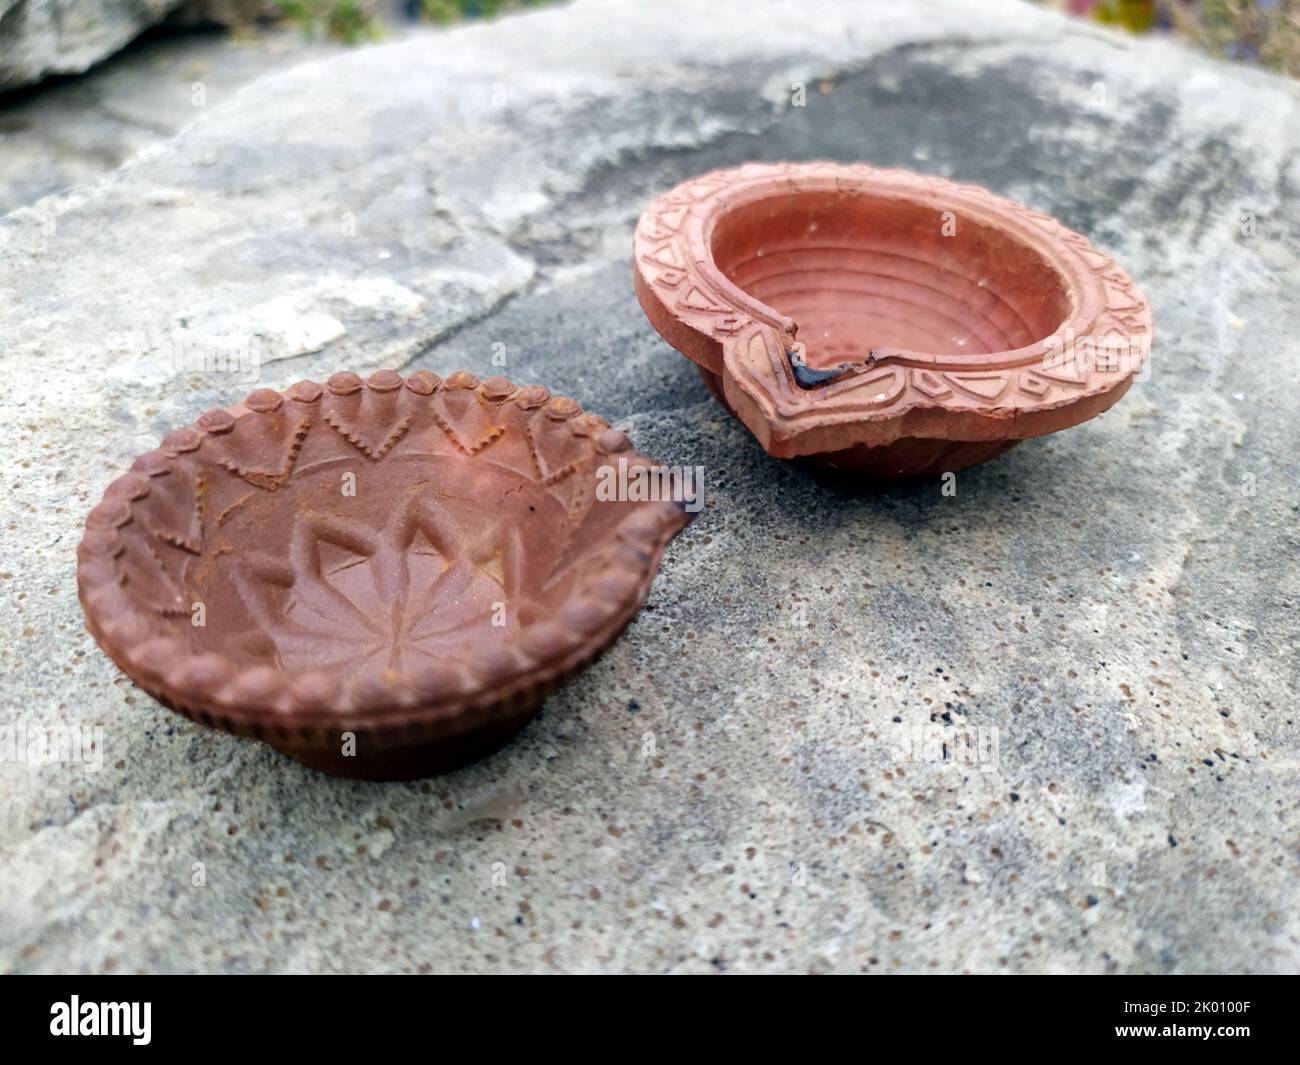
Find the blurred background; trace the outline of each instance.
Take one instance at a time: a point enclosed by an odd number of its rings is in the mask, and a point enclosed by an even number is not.
[[[0,191],[0,212],[9,211],[113,169],[144,147],[177,133],[214,92],[222,96],[264,72],[334,51],[421,34],[435,34],[451,23],[504,17],[554,0],[0,0],[0,156],[4,162]],[[1043,4],[1127,33],[1170,36],[1225,59],[1300,76],[1300,0],[1042,0]]]

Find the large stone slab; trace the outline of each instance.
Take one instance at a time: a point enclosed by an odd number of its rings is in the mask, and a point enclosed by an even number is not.
[[[9,456],[0,580],[0,674],[10,723],[104,727],[104,765],[0,766],[8,811],[0,841],[0,963],[6,970],[348,970],[1289,971],[1300,965],[1297,883],[1295,363],[1300,355],[1300,128],[1295,84],[1156,43],[1114,36],[1019,3],[798,5],[716,0],[635,6],[587,3],[324,60],[260,80],[101,184],[12,213],[0,221],[0,325],[8,384],[0,447]],[[249,390],[348,367],[500,370],[509,374],[574,396],[626,426],[646,453],[707,469],[708,508],[670,551],[648,608],[601,664],[555,698],[516,743],[477,767],[420,785],[340,783],[166,713],[120,678],[81,629],[72,558],[81,519],[110,479],[166,429]],[[954,497],[933,484],[850,498],[766,457],[645,323],[630,290],[630,229],[651,194],[693,173],[746,160],[821,157],[897,165],[980,183],[1056,215],[1123,260],[1154,302],[1158,336],[1150,375],[1108,416],[959,476]],[[998,745],[974,764],[943,756],[970,733]],[[906,741],[931,724],[939,731],[938,761]],[[233,350],[246,355],[242,370],[212,369]]]
[[[33,83],[48,75],[80,73],[124,46],[144,30],[160,21],[183,0],[0,0],[0,91]]]
[[[264,27],[255,35],[235,37],[219,32],[176,33],[141,42],[80,77],[41,86],[38,91],[5,98],[0,116],[0,155],[4,160],[4,180],[0,182],[0,213],[30,204],[47,195],[99,179],[139,152],[176,135],[207,108],[221,105],[239,86],[270,71],[344,48],[336,42],[305,36],[298,27]]]

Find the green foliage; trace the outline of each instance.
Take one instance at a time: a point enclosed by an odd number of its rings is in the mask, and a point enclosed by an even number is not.
[[[1049,5],[1136,33],[1172,30],[1175,36],[1218,56],[1257,64],[1300,78],[1300,0],[1041,0]]]
[[[1094,11],[1094,17],[1104,23],[1119,26],[1136,33],[1146,32],[1154,26],[1156,19],[1156,4],[1151,0],[1100,0]]]
[[[554,0],[421,0],[424,16],[433,22],[444,24],[456,21],[462,18],[490,18],[528,8],[542,6]]]
[[[384,23],[374,14],[375,0],[272,0],[287,20],[301,27],[310,36],[326,35],[350,44],[355,44],[379,38],[384,35]],[[555,0],[416,0],[406,7],[411,18],[420,15],[433,23],[446,24],[469,18],[490,18],[555,2]]]
[[[373,0],[273,0],[286,19],[300,26],[307,34],[315,36],[323,33],[350,44],[377,39],[383,35],[383,25],[373,12]]]
[[[1274,0],[1264,5],[1250,0],[1203,0],[1190,11],[1181,11],[1183,28],[1204,48],[1222,56],[1259,62],[1281,72],[1300,77],[1300,0]]]

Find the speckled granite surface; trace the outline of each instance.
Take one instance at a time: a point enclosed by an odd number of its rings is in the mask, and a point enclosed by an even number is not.
[[[1279,972],[1298,968],[1296,364],[1300,353],[1300,129],[1297,85],[1158,44],[1107,35],[1017,3],[791,5],[717,1],[633,6],[589,3],[331,58],[262,79],[106,181],[0,218],[0,315],[8,380],[0,447],[8,456],[0,569],[4,725],[102,727],[103,765],[0,763],[0,967],[9,971],[408,971]],[[164,431],[260,385],[386,366],[491,372],[496,353],[511,377],[570,394],[628,429],[646,454],[706,468],[707,508],[670,550],[648,607],[614,650],[496,757],[449,777],[408,785],[342,783],[169,714],[122,680],[82,629],[73,574],[80,522],[110,479]],[[630,290],[629,233],[651,195],[692,173],[745,160],[820,157],[899,165],[976,182],[1055,214],[1122,259],[1153,300],[1158,336],[1151,374],[1110,415],[958,476],[955,497],[933,484],[853,499],[767,458],[645,323]],[[185,354],[235,348],[257,358],[241,372],[194,372]]]

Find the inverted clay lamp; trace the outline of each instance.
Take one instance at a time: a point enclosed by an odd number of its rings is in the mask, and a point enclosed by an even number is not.
[[[777,458],[807,457],[867,480],[915,477],[954,471],[997,456],[1020,441],[1078,424],[1107,410],[1127,391],[1151,344],[1152,318],[1147,301],[1125,271],[1081,236],[1049,217],[975,186],[869,165],[810,164],[745,165],[691,179],[659,197],[641,216],[634,238],[635,283],[640,303],[655,328],[696,366],[712,393]]]
[[[107,654],[151,696],[196,721],[266,741],[309,766],[337,775],[378,779],[409,779],[460,766],[503,744],[526,724],[548,693],[594,660],[628,625],[646,596],[664,548],[690,518],[677,503],[609,500],[595,490],[602,466],[651,464],[603,420],[537,386],[519,388],[505,379],[380,371],[364,381],[353,373],[336,373],[325,386],[303,380],[285,391],[257,390],[238,406],[210,411],[137,460],[90,513],[78,552],[78,586],[88,628]]]

